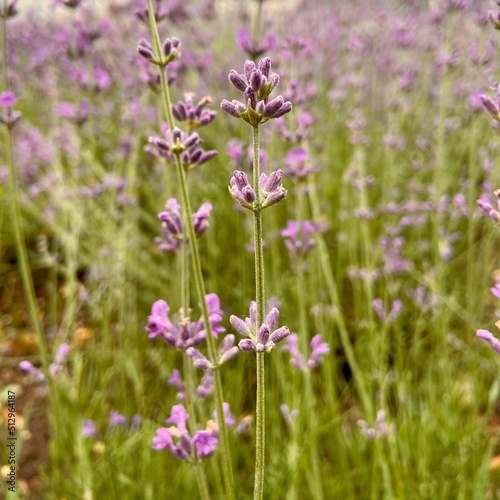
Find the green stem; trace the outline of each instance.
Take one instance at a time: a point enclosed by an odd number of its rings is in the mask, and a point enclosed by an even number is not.
[[[184,352],[183,357],[183,368],[186,393],[186,404],[190,418],[188,421],[188,429],[191,435],[194,435],[197,428],[197,421],[194,404],[194,394],[195,392],[193,374],[193,363]],[[196,477],[199,490],[202,500],[210,500],[210,495],[206,475],[205,468],[203,462],[199,462]]]
[[[193,264],[193,269],[196,288],[202,311],[202,315],[205,325],[209,359],[212,365],[216,366],[217,362],[215,341],[212,332],[208,310],[205,297],[206,294],[198,248],[196,242],[196,236],[192,219],[192,212],[187,188],[186,175],[181,163],[180,156],[176,154],[176,166],[181,187],[182,201],[186,211],[186,218],[185,222],[188,229],[188,233]],[[216,406],[218,417],[218,422],[220,433],[220,438],[222,457],[223,472],[227,498],[234,499],[234,488],[232,468],[230,455],[228,431],[223,412],[223,396],[221,379],[219,370],[214,370],[213,376],[214,380]]]
[[[192,212],[189,198],[186,174],[182,165],[179,154],[176,154],[176,168],[181,190],[182,202],[185,212],[185,218],[184,223],[188,230],[188,235],[192,259],[195,284],[198,297],[202,310],[202,315],[206,331],[209,360],[216,367],[216,346],[212,332],[206,299],[206,295],[201,264],[192,217]],[[235,500],[234,483],[229,444],[229,436],[223,410],[223,395],[221,378],[219,370],[214,370],[213,376],[214,382],[216,408],[218,419],[222,466],[227,500]],[[162,66],[160,72],[162,95],[162,103],[169,127],[173,131],[175,124],[171,103],[168,82],[166,72]],[[161,42],[155,18],[152,0],[147,0],[150,25],[154,45],[157,55],[161,57]]]
[[[209,491],[205,470],[204,464],[200,462],[197,466],[198,468],[197,479],[200,495],[202,500],[210,500],[211,498]]]
[[[257,330],[263,324],[265,311],[264,255],[263,257],[262,217],[260,206],[260,187],[259,183],[260,173],[260,160],[259,156],[260,142],[259,126],[253,127],[253,186],[256,194],[257,206],[253,213],[254,227],[255,265],[256,295],[257,314],[256,325]],[[256,402],[256,456],[254,486],[254,500],[259,500],[263,498],[265,463],[265,362],[264,357],[265,353],[261,352],[256,354],[257,389]]]
[[[42,363],[42,367],[46,368],[47,362],[47,352],[36,297],[35,289],[31,273],[27,249],[23,231],[22,218],[17,180],[17,174],[14,159],[14,151],[12,127],[8,125],[6,128],[7,140],[7,146],[6,151],[9,174],[9,185],[11,196],[10,208],[13,225],[16,249],[25,296],[28,304],[28,310],[31,323],[34,330],[37,336]],[[6,18],[2,17],[2,37],[3,79],[5,91],[9,91],[9,84],[7,70],[7,35]]]

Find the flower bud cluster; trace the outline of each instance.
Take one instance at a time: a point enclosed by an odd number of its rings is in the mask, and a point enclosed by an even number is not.
[[[261,174],[259,180],[260,196],[258,200],[255,191],[249,183],[247,175],[241,171],[235,171],[230,181],[229,191],[234,200],[242,206],[253,211],[264,209],[280,202],[287,196],[287,190],[280,184],[283,174],[282,170],[277,170],[269,175]]]
[[[234,329],[242,336],[247,337],[241,340],[238,345],[239,349],[243,351],[270,352],[277,344],[290,335],[290,331],[288,327],[284,326],[277,329],[273,330],[278,320],[280,314],[278,308],[273,308],[266,317],[264,322],[258,329],[256,324],[257,318],[257,307],[256,302],[252,301],[249,309],[250,317],[243,320],[233,314],[230,318],[230,322]]]
[[[162,129],[164,137],[152,136],[149,137],[149,143],[153,148],[148,148],[148,152],[158,156],[166,157],[170,161],[174,162],[176,156],[179,156],[183,167],[186,171],[206,162],[216,155],[217,151],[213,150],[205,151],[198,147],[201,143],[201,139],[197,133],[193,133],[188,136],[177,127],[170,131],[168,124],[163,124]]]
[[[187,237],[184,233],[180,206],[174,197],[166,201],[166,211],[159,212],[158,218],[162,223],[162,234],[163,238],[155,237],[155,242],[162,251],[174,251],[179,248],[183,239]],[[208,221],[212,208],[211,203],[203,203],[197,212],[192,215],[193,224],[196,236],[200,236],[208,229],[209,225]]]
[[[148,338],[161,337],[167,344],[179,350],[185,350],[191,347],[198,345],[206,339],[206,329],[202,316],[195,322],[190,320],[189,311],[180,310],[176,318],[173,323],[169,317],[170,309],[169,305],[163,300],[158,300],[153,304],[151,314],[148,318],[148,323],[145,329],[149,332]],[[220,303],[216,294],[209,294],[205,296],[209,313],[209,320],[213,336],[217,339],[218,333],[225,332],[225,328],[220,325],[222,318],[220,314]]]
[[[188,129],[191,130],[207,125],[215,119],[216,111],[204,109],[207,104],[211,103],[211,98],[208,96],[204,97],[195,105],[193,101],[193,93],[186,93],[184,102],[180,101],[172,107],[172,111],[175,118],[179,121],[184,121],[188,122]]]
[[[269,56],[260,60],[257,67],[253,61],[246,61],[244,65],[244,74],[239,74],[236,70],[231,70],[229,74],[229,80],[237,90],[243,93],[244,103],[238,100],[234,100],[230,102],[224,99],[221,103],[221,108],[227,113],[234,117],[243,119],[254,127],[256,127],[272,118],[278,118],[291,111],[292,105],[289,101],[285,101],[283,97],[279,96],[272,100],[268,100],[271,93],[278,84],[280,80],[279,76],[275,73],[271,74],[271,62]]]
[[[237,346],[234,346],[235,336],[231,334],[227,334],[219,345],[217,365],[213,366],[207,358],[198,350],[192,347],[186,350],[186,355],[192,358],[195,367],[200,369],[211,370],[219,366],[233,358],[238,354],[239,350]]]
[[[287,227],[281,232],[281,236],[285,239],[285,244],[290,252],[296,254],[303,254],[311,250],[315,245],[314,237],[319,231],[317,227],[310,221],[306,220],[301,221],[287,220]]]
[[[304,355],[300,353],[298,346],[298,336],[294,333],[287,338],[287,344],[283,346],[282,350],[290,353],[291,357],[290,362],[291,365],[303,371],[311,370],[317,368],[322,362],[322,357],[325,355],[330,353],[329,345],[325,342],[323,342],[321,334],[317,334],[312,338],[310,343],[311,349],[311,353],[309,358],[306,362]]]
[[[155,0],[155,4],[153,10],[154,17],[157,23],[165,19],[168,15],[168,10],[161,5],[161,0]],[[136,17],[144,24],[149,25],[149,14],[147,6],[145,1],[143,1],[142,8],[137,10],[135,13]]]
[[[168,37],[163,44],[160,54],[156,54],[150,43],[146,39],[141,39],[138,43],[137,52],[144,58],[152,63],[161,67],[164,67],[180,57],[180,51],[181,43],[177,38],[168,39]]]
[[[196,430],[192,437],[189,433],[186,424],[189,417],[183,405],[179,404],[172,407],[170,418],[165,420],[165,424],[171,424],[171,427],[164,427],[157,429],[156,435],[153,439],[153,449],[158,450],[168,449],[173,455],[182,460],[195,463],[200,459],[205,459],[210,457],[215,451],[218,444],[218,428],[208,423],[206,430]]]

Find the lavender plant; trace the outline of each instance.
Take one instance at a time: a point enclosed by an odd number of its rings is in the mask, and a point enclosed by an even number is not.
[[[272,332],[280,312],[275,308],[265,317],[265,279],[262,216],[262,210],[282,201],[286,196],[287,192],[280,184],[282,176],[282,170],[272,172],[269,176],[260,172],[260,126],[268,120],[281,117],[291,111],[292,104],[281,96],[269,100],[271,93],[279,82],[279,76],[275,73],[271,73],[271,59],[267,57],[260,60],[258,65],[247,60],[244,66],[244,73],[240,74],[235,70],[230,70],[229,79],[233,86],[243,94],[244,103],[237,100],[221,102],[221,109],[235,118],[242,119],[253,127],[253,186],[251,186],[245,173],[236,170],[230,180],[230,194],[236,202],[253,213],[255,261],[255,278],[256,300],[250,305],[250,317],[244,321],[235,316],[231,316],[231,323],[237,332],[250,338],[241,340],[238,345],[241,350],[256,352],[257,393],[256,398],[256,452],[254,486],[254,499],[262,499],[264,491],[265,461],[265,354],[273,349],[274,345],[288,336],[290,332],[286,326]]]
[[[187,237],[189,241],[193,264],[194,279],[201,307],[204,327],[206,331],[210,368],[217,368],[218,366],[209,309],[207,303],[199,253],[196,241],[196,231],[191,208],[186,177],[187,171],[192,168],[209,160],[216,152],[204,152],[197,147],[200,141],[198,134],[194,133],[188,136],[175,127],[174,112],[171,103],[166,69],[169,63],[173,62],[179,55],[180,43],[178,39],[167,39],[162,45],[160,39],[155,12],[152,0],[148,0],[147,5],[150,27],[154,48],[147,41],[141,40],[138,49],[139,53],[148,60],[160,68],[160,81],[164,114],[167,120],[168,126],[164,131],[165,139],[150,139],[151,143],[156,147],[157,151],[175,162],[181,193],[184,210],[184,224],[187,228]],[[215,394],[220,434],[223,471],[226,495],[229,500],[235,497],[227,428],[223,416],[223,404],[222,385],[219,370],[214,372]],[[182,262],[182,280],[184,307],[186,313],[188,308],[188,287],[189,279],[187,269],[187,244],[184,240],[184,250]],[[206,480],[202,479],[200,483],[200,491],[206,496]],[[175,113],[184,116],[185,107],[177,106]],[[201,108],[199,113],[194,112],[192,123],[197,117],[201,125]],[[205,114],[204,124],[209,123],[214,116]],[[171,217],[165,217],[165,224],[172,221]],[[179,225],[172,224],[171,228],[177,230]],[[199,217],[194,219],[198,223]]]

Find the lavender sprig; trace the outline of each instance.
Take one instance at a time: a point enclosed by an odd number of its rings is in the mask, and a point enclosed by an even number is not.
[[[232,316],[231,321],[236,330],[249,337],[239,342],[239,349],[256,352],[257,397],[256,408],[256,458],[254,484],[254,500],[262,500],[264,490],[265,450],[265,353],[271,351],[274,345],[290,333],[287,327],[271,332],[279,314],[276,308],[264,319],[265,295],[265,280],[263,246],[262,210],[284,199],[287,191],[281,186],[282,170],[277,171],[268,176],[260,174],[260,125],[273,118],[278,118],[291,111],[293,105],[280,96],[270,101],[270,95],[281,79],[276,73],[271,74],[271,61],[268,56],[259,61],[257,67],[253,61],[245,61],[243,75],[232,69],[229,74],[229,79],[235,88],[243,94],[244,102],[222,100],[221,107],[225,112],[236,118],[241,118],[253,127],[253,187],[243,172],[236,171],[230,181],[230,193],[238,203],[253,212],[255,265],[256,300],[251,304],[248,322]]]

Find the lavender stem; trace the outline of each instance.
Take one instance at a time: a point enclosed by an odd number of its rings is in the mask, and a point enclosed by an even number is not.
[[[257,385],[256,408],[256,457],[254,487],[254,500],[259,500],[263,498],[265,462],[265,367],[264,352],[256,352],[256,359]],[[261,210],[259,206],[253,211],[254,227],[255,265],[256,291],[257,317],[256,325],[260,325],[264,322],[265,304],[264,259],[263,252],[262,219]],[[257,200],[260,200],[260,158],[259,154],[260,144],[260,135],[259,126],[253,127],[253,151],[254,155],[253,164],[253,184]]]
[[[182,202],[185,212],[184,224],[188,229],[188,234],[193,264],[193,270],[198,299],[201,305],[207,340],[209,360],[215,366],[217,362],[215,341],[212,332],[208,310],[205,297],[206,294],[201,265],[192,218],[192,211],[188,191],[186,175],[181,162],[180,154],[176,154],[176,169],[181,188]],[[223,410],[223,397],[221,377],[219,370],[214,370],[213,379],[214,377],[215,399],[220,435],[220,440],[224,481],[227,499],[235,500],[234,483],[229,445],[229,438]],[[162,98],[162,103],[169,127],[174,131],[175,125],[168,84],[165,68],[161,66],[160,71]],[[162,54],[160,37],[154,14],[153,0],[147,0],[150,27],[157,55]]]

